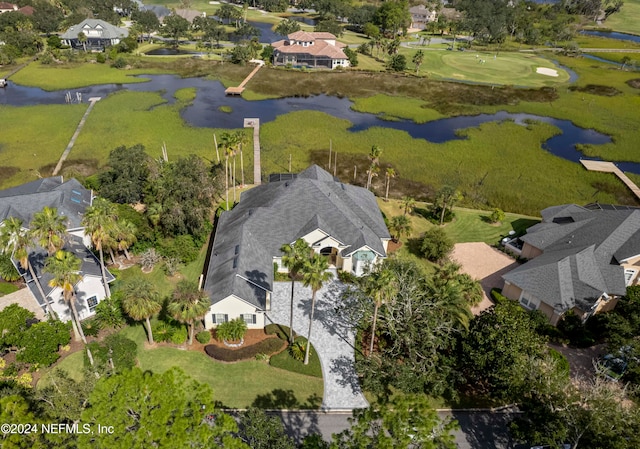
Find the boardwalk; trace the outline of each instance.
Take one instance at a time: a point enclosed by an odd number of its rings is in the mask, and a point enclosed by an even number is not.
[[[258,64],[252,71],[242,82],[239,86],[235,87],[230,87],[225,90],[225,95],[241,95],[245,88],[245,86],[252,77],[257,73],[260,68],[264,66],[264,61],[258,60],[252,60],[249,62],[254,62]]]
[[[57,164],[51,176],[56,176],[62,168],[62,165],[68,156],[72,148],[84,125],[89,114],[93,108],[96,102],[102,98],[100,97],[93,97],[89,99],[89,106],[86,111],[77,127],[75,132]]]
[[[259,130],[260,126],[259,122],[259,118],[244,118],[244,128],[253,127],[253,136],[254,156],[253,160],[254,170],[254,180],[253,182],[256,186],[261,184],[261,170],[260,151]]]
[[[631,191],[635,194],[638,199],[640,199],[640,188],[619,169],[614,163],[610,162],[590,160],[586,160],[582,159],[581,161],[582,165],[588,170],[595,171],[613,173],[624,182]]]

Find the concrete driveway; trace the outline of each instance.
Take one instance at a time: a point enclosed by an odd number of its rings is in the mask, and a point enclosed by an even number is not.
[[[355,336],[353,324],[336,311],[337,306],[342,302],[341,295],[345,287],[340,282],[331,282],[324,286],[317,294],[312,333],[310,341],[318,353],[322,368],[324,383],[324,392],[322,404],[322,410],[351,410],[355,408],[363,408],[369,405],[362,393],[355,370],[354,346]],[[274,288],[271,299],[271,310],[266,315],[266,325],[270,322],[288,326],[290,319],[291,282],[274,282]],[[311,290],[296,281],[295,288],[294,317],[293,329],[299,335],[307,337],[311,304]]]
[[[472,312],[477,315],[494,304],[490,299],[490,292],[492,288],[502,288],[504,284],[502,275],[510,271],[519,266],[519,265],[513,258],[483,242],[471,242],[469,243],[460,243],[455,245],[451,258],[456,262],[461,265],[461,271],[469,275],[480,282],[484,293],[482,302],[478,305],[472,308]]]

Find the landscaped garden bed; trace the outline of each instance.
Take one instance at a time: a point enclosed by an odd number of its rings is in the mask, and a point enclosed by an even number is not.
[[[266,335],[263,330],[248,330],[244,337],[244,345],[237,347],[230,347],[217,340],[212,340],[212,342],[204,347],[205,353],[216,360],[226,362],[234,362],[242,360],[255,359],[259,354],[263,354],[267,357],[282,350],[287,345],[284,341],[274,336]]]

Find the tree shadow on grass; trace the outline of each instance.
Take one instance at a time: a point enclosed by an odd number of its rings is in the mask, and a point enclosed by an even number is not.
[[[251,406],[263,409],[315,409],[319,408],[322,402],[322,398],[315,393],[310,396],[303,403],[298,399],[292,390],[274,389],[271,392],[257,396]]]
[[[420,238],[410,238],[407,240],[407,244],[406,246],[409,252],[414,255],[421,258],[424,257],[422,253],[421,247],[422,245],[422,239]]]

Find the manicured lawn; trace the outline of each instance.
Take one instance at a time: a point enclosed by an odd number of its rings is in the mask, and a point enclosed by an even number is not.
[[[48,373],[55,369],[60,369],[66,372],[69,376],[71,378],[77,381],[82,381],[84,369],[84,351],[80,351],[69,355],[58,363],[52,367],[43,369],[44,372],[37,384],[37,388],[43,388],[49,385]]]
[[[502,85],[504,84],[511,85],[537,87],[559,85],[569,80],[569,74],[549,60],[532,54],[499,52],[496,57],[496,52],[458,51],[437,51],[424,49],[424,61],[420,68],[420,74],[425,76],[463,81],[479,82]],[[418,50],[401,47],[400,53],[406,55],[408,63],[408,70],[415,72],[415,66],[412,61],[413,56]],[[540,67],[557,70],[558,77],[548,76],[535,72]]]
[[[471,242],[484,242],[491,245],[495,244],[503,237],[507,236],[509,232],[513,230],[518,234],[522,234],[529,227],[540,221],[538,218],[508,213],[506,214],[506,218],[501,224],[497,225],[491,224],[488,219],[490,212],[488,212],[454,207],[455,219],[444,228],[447,233],[456,243]]]
[[[163,347],[148,350],[144,348],[145,333],[140,325],[123,329],[122,334],[138,342],[138,358],[141,369],[156,372],[163,372],[174,366],[180,367],[197,381],[209,384],[213,388],[215,399],[229,408],[244,408],[253,404],[265,407],[270,406],[276,408],[285,406],[312,408],[319,407],[323,392],[323,383],[321,379],[294,373],[269,366],[267,362],[249,361],[234,363],[224,363],[216,362],[202,352],[180,350],[175,348]]]
[[[640,0],[625,0],[624,4],[619,12],[614,14],[608,18],[604,25],[605,26],[617,31],[625,32],[635,34],[640,34]]]
[[[0,297],[14,292],[19,290],[19,287],[13,284],[5,282],[0,281]]]
[[[270,359],[269,364],[274,367],[292,372],[315,377],[322,378],[322,370],[320,360],[315,349],[312,344],[310,349],[309,364],[305,366],[302,361],[295,360],[291,355],[288,348],[281,352],[272,356]],[[303,337],[297,337],[302,339],[306,341]]]

